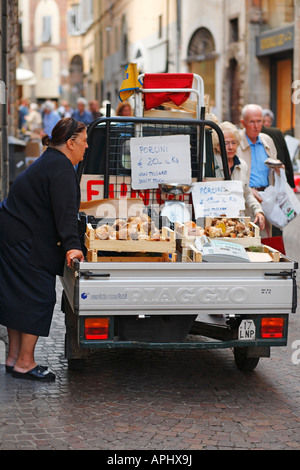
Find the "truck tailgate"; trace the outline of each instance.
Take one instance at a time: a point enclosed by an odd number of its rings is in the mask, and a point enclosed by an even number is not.
[[[294,265],[292,260],[285,259],[285,262],[275,263],[112,263],[77,263],[75,270],[66,267],[62,283],[70,305],[76,314],[86,316],[103,314],[118,315],[159,315],[224,314],[288,314],[295,311],[297,299]]]

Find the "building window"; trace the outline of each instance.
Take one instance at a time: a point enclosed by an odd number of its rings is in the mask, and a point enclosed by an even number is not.
[[[161,39],[163,35],[163,19],[161,14],[158,18],[158,38]]]
[[[45,79],[51,79],[52,77],[52,59],[47,58],[42,60],[42,78]]]
[[[216,72],[215,68],[216,56],[214,39],[210,31],[204,27],[198,29],[193,35],[189,43],[187,60],[189,67],[189,72],[197,74],[205,79],[205,86],[206,92],[209,96],[212,104],[215,100],[215,76]]]
[[[127,64],[128,62],[128,43],[127,24],[126,18],[124,15],[122,19],[121,30],[121,65],[123,66]]]
[[[51,20],[52,20],[51,16],[44,16],[42,19],[42,43],[47,43],[51,42]]]
[[[114,32],[114,39],[115,37],[114,42],[115,42],[114,46],[114,50],[117,51],[119,48],[119,42],[120,44],[119,37],[119,31],[117,26],[116,25]]]
[[[231,43],[234,42],[238,42],[239,40],[239,25],[238,18],[234,18],[229,21],[229,40]]]
[[[77,35],[80,33],[81,29],[80,14],[78,5],[74,5],[72,9],[68,11],[68,34],[72,36]]]
[[[93,21],[93,0],[82,0],[80,4],[82,18],[82,22],[84,31],[86,31]]]
[[[107,27],[106,30],[106,55],[109,56],[111,52],[111,27]]]

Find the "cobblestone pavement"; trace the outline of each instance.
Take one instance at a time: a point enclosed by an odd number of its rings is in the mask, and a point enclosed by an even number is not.
[[[64,353],[64,325],[59,306],[60,298],[60,293],[49,338],[38,340],[37,357],[39,362],[48,364],[57,374],[56,383],[43,384],[15,379],[5,373],[4,364],[0,365],[0,450],[47,450],[82,450],[179,450],[228,449],[233,450],[266,449],[300,450],[300,364],[293,363],[292,358],[300,360],[300,355],[293,347],[300,338],[300,325],[299,314],[291,317],[288,347],[272,349],[272,359],[261,359],[257,368],[252,373],[243,373],[236,369],[231,350],[148,351],[118,350],[98,352],[90,358],[83,373],[68,371]]]
[[[68,371],[64,355],[64,333],[63,318],[57,306],[49,338],[39,340],[36,357],[43,363],[47,362],[57,375],[56,383],[43,384],[15,379],[4,372],[4,366],[0,365],[0,450],[17,449],[88,449],[127,450],[260,449],[300,449],[300,365],[292,364],[292,343],[300,338],[300,325],[298,316],[292,316],[289,343],[285,348],[274,348],[271,359],[261,359],[257,369],[250,373],[242,373],[236,369],[231,351],[224,350],[208,351],[104,351],[91,356],[83,373]]]

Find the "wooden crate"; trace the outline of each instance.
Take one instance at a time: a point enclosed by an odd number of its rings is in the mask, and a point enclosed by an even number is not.
[[[182,249],[179,251],[181,255],[181,262],[202,262],[202,253],[195,247],[193,243],[189,244],[188,243],[184,246],[180,248]]]
[[[183,247],[189,246],[189,245],[193,244],[195,239],[195,235],[189,235],[188,232],[188,228],[186,225],[179,222],[175,222],[174,227],[176,240],[177,242],[177,248],[178,250],[178,246]]]
[[[258,226],[256,224],[252,223],[250,217],[240,217],[238,219],[245,223],[246,227],[252,227],[254,232],[254,237],[233,238],[229,237],[220,237],[222,240],[234,243],[237,243],[245,247],[255,246],[259,246],[261,245],[261,241],[260,230]],[[205,228],[208,227],[212,226],[212,221],[216,219],[224,219],[224,217],[219,217],[211,218],[209,217],[205,219]]]
[[[272,248],[265,245],[262,245],[262,252],[260,253],[246,251],[252,263],[253,262],[280,262],[281,256],[280,252]]]
[[[177,262],[177,253],[162,253],[159,257],[158,253],[157,256],[148,256],[144,253],[134,253],[129,256],[122,255],[110,256],[98,256],[97,251],[92,251],[88,250],[87,255],[87,262],[110,262],[108,263],[116,262],[122,262],[126,263],[135,262],[145,262],[149,263],[158,262]]]
[[[270,247],[263,245],[261,245],[262,252],[251,252],[247,251],[247,247],[245,247],[246,250],[251,262],[280,262],[281,258],[280,252]],[[181,262],[202,262],[202,253],[192,244],[188,244],[182,248],[181,257]]]
[[[88,261],[99,261],[98,252],[122,253],[133,253],[133,257],[132,261],[141,261],[141,254],[144,254],[143,261],[153,262],[153,257],[145,255],[148,253],[150,254],[157,253],[158,254],[159,261],[164,261],[169,258],[170,258],[169,255],[176,255],[176,244],[174,231],[166,227],[162,227],[161,240],[101,240],[97,237],[96,233],[91,224],[87,224],[87,227],[85,237],[85,244],[88,251]],[[120,261],[128,262],[128,256],[122,256],[120,253],[119,260]],[[114,256],[109,255],[106,257],[104,253],[104,256],[100,256],[102,262],[105,258],[110,261]],[[175,256],[171,257],[173,262],[175,260]],[[162,256],[164,253],[169,256]]]

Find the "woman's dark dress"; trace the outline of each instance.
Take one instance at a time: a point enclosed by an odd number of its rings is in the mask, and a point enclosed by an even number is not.
[[[54,149],[48,148],[26,171],[19,176],[12,186],[8,196],[0,206],[0,324],[12,329],[39,336],[48,336],[56,298],[55,289],[56,275],[62,275],[65,261],[66,252],[72,249],[82,249],[78,235],[78,213],[80,201],[80,192],[77,177],[71,162],[64,154]]]

